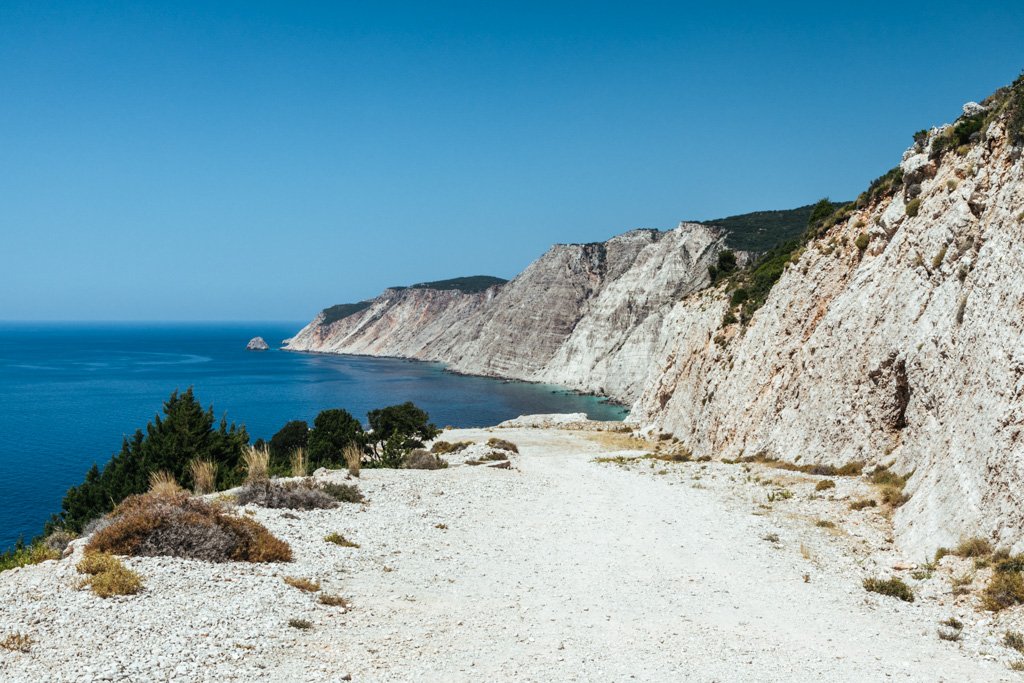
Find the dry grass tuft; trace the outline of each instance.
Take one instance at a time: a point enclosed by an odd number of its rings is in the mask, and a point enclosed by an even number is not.
[[[888,579],[868,578],[863,580],[863,586],[867,591],[897,598],[906,602],[914,602],[914,595],[910,587],[898,577]]]
[[[17,632],[8,635],[2,640],[0,640],[0,648],[10,651],[26,653],[30,652],[34,641],[30,635]]]
[[[834,481],[830,479],[825,479],[817,483],[815,487],[815,491],[822,491],[832,489],[836,486]]]
[[[132,556],[170,556],[215,562],[234,561],[263,562],[286,562],[292,559],[291,550],[287,543],[273,536],[265,527],[253,520],[228,514],[221,508],[180,491],[173,496],[159,496],[149,493],[127,497],[111,514],[112,520],[109,525],[93,534],[85,550]]]
[[[349,444],[342,450],[342,455],[350,475],[357,478],[360,476],[361,465],[363,456],[363,452],[361,448],[354,444]]]
[[[861,510],[870,507],[877,507],[877,502],[873,499],[867,498],[869,499],[863,499],[856,501],[851,502],[850,507],[851,510]]]
[[[89,586],[94,593],[100,597],[106,598],[118,595],[130,595],[138,593],[143,587],[141,577],[135,572],[129,569],[117,558],[105,552],[91,552],[87,551],[76,567],[79,572],[90,576],[83,582],[83,586]]]
[[[627,450],[640,451],[649,451],[654,450],[654,444],[649,441],[635,437],[630,434],[604,431],[598,432],[583,433],[587,439],[597,443],[608,450],[615,451]]]
[[[349,608],[350,604],[344,597],[330,594],[321,594],[319,597],[319,602],[324,605],[341,607],[347,609]]]
[[[197,459],[190,462],[190,471],[193,482],[193,492],[198,495],[202,495],[213,493],[216,489],[217,472],[218,466],[214,461]]]
[[[270,455],[268,447],[264,445],[259,447],[247,446],[242,453],[242,457],[246,470],[246,476],[245,483],[250,484],[265,481],[269,478],[269,465]]]
[[[325,542],[326,541],[342,547],[359,548],[359,544],[351,541],[339,533],[334,532],[324,537]]]
[[[149,480],[149,488],[148,492],[153,495],[163,497],[172,497],[178,494],[183,490],[176,480],[173,475],[166,471],[162,470],[150,473]]]
[[[320,590],[320,583],[308,579],[289,576],[284,576],[283,581],[290,586],[305,592],[316,592]]]
[[[290,455],[290,469],[292,477],[306,477],[308,473],[308,463],[304,448],[299,447]]]
[[[312,623],[307,620],[303,619],[291,619],[288,623],[289,626],[300,630],[309,630],[313,627]]]
[[[816,526],[823,528],[835,528],[836,526],[834,522],[824,519],[820,519],[815,522]]]

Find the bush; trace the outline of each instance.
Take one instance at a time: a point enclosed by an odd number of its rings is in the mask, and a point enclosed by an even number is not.
[[[60,552],[47,546],[44,541],[37,541],[27,547],[21,541],[12,549],[0,554],[0,572],[29,565],[37,564],[49,560],[58,559],[62,556]]]
[[[124,500],[111,514],[112,520],[108,526],[94,533],[85,549],[87,553],[95,552],[134,556],[169,556],[208,561],[288,562],[293,558],[288,544],[274,537],[265,527],[250,519],[229,515],[219,507],[179,491],[175,495],[162,496],[151,494],[134,495]]]
[[[962,540],[952,553],[960,557],[971,558],[984,557],[992,554],[993,548],[991,544],[987,539],[980,537],[973,537]]]
[[[897,598],[906,602],[914,602],[914,594],[908,585],[900,579],[895,577],[888,579],[866,578],[863,582],[864,588],[868,591]]]
[[[328,482],[321,485],[323,492],[330,496],[336,501],[346,503],[362,503],[365,499],[363,495],[355,484],[348,485],[332,483]]]
[[[919,212],[921,204],[921,198],[915,198],[908,203],[905,208],[906,214],[909,217],[916,217]]]
[[[290,457],[296,450],[307,448],[309,440],[309,426],[305,420],[293,420],[288,422],[276,433],[272,436],[269,442],[269,449],[271,464],[275,471],[283,469],[288,463]]]
[[[989,581],[982,596],[982,603],[985,609],[992,611],[998,611],[1013,606],[1024,603],[1024,580],[1020,572],[1007,572],[995,571]]]
[[[851,510],[860,510],[871,507],[877,507],[877,502],[873,499],[862,499],[857,501],[851,502],[850,506]]]
[[[887,485],[880,488],[879,492],[882,503],[896,508],[908,501],[910,497],[903,493],[902,487],[894,485]]]
[[[518,446],[510,441],[493,437],[488,439],[487,445],[494,448],[508,451],[519,454]]]
[[[1020,652],[1024,652],[1024,634],[1014,631],[1007,631],[1004,636],[1004,645]]]
[[[835,487],[835,482],[829,479],[825,479],[817,483],[815,487],[815,491],[822,491],[836,488]]]
[[[857,237],[853,243],[860,252],[864,252],[868,246],[870,242],[870,237],[866,232],[861,232]]]
[[[405,458],[404,467],[408,469],[434,470],[446,468],[449,464],[439,456],[423,449],[415,449]]]
[[[207,460],[218,464],[218,487],[225,488],[236,484],[240,477],[238,467],[242,450],[249,440],[245,428],[227,424],[225,419],[216,428],[213,407],[203,410],[190,388],[184,393],[173,392],[163,407],[164,418],[157,416],[142,430],[137,430],[133,437],[124,439],[120,453],[114,456],[102,470],[94,464],[81,484],[69,489],[62,502],[62,510],[47,523],[47,533],[60,526],[79,534],[87,523],[105,514],[130,495],[145,493],[149,486],[149,477],[152,472],[163,470],[169,473],[179,482],[191,482],[191,463],[196,460]]]
[[[309,630],[313,627],[312,623],[307,620],[303,619],[291,619],[288,623],[290,627],[295,628],[301,630]]]
[[[320,509],[329,509],[337,507],[337,501],[323,489],[315,486],[310,480],[279,482],[275,480],[266,480],[246,485],[236,495],[238,505],[254,504],[265,508],[305,510]]]
[[[129,569],[118,559],[107,553],[101,552],[92,552],[88,551],[75,568],[81,573],[86,574],[90,577],[83,582],[83,586],[89,586],[94,593],[100,597],[105,598],[117,595],[130,595],[138,593],[142,588],[142,581],[140,576],[135,572]]]
[[[319,413],[315,419],[313,429],[309,432],[308,447],[309,467],[314,470],[324,466],[334,466],[342,462],[344,449],[350,445],[362,446],[365,438],[362,426],[351,414],[342,409],[329,409]]]

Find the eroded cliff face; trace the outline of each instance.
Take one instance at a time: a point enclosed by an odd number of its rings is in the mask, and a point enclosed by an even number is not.
[[[635,230],[603,243],[556,245],[513,280],[480,293],[418,289],[387,290],[363,310],[325,326],[322,313],[286,344],[290,350],[396,356],[444,362],[458,372],[561,384],[580,391],[600,393],[630,404],[647,381],[653,353],[667,344],[674,331],[664,327],[664,317],[674,301],[709,284],[708,267],[724,247],[724,234],[700,224],[685,223],[670,231]]]
[[[970,149],[946,152],[939,163],[928,158],[941,129],[904,156],[902,190],[853,214],[812,243],[786,271],[747,327],[721,325],[727,306],[722,291],[704,291],[677,304],[665,320],[679,331],[635,405],[630,419],[649,428],[671,431],[698,453],[725,457],[760,453],[789,461],[839,464],[859,460],[913,473],[907,488],[911,499],[895,513],[899,541],[905,548],[925,553],[975,534],[1024,551],[1024,340],[1024,170],[1020,148],[1010,144],[1003,122],[996,121]],[[862,232],[872,238],[862,253],[855,242]]]

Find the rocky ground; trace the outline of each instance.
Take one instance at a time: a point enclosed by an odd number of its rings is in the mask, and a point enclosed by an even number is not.
[[[1001,645],[1004,631],[1023,628],[1020,614],[977,612],[973,594],[953,595],[951,580],[971,574],[977,587],[986,573],[963,558],[946,557],[935,567],[897,552],[884,508],[850,511],[849,502],[873,493],[863,477],[836,477],[834,490],[814,491],[821,478],[755,464],[674,463],[642,457],[652,446],[615,432],[517,427],[450,431],[442,439],[481,441],[497,435],[520,446],[510,469],[460,465],[437,471],[364,470],[359,482],[368,502],[329,510],[293,513],[252,507],[243,509],[293,546],[295,562],[280,565],[214,564],[165,558],[127,559],[146,582],[142,594],[104,600],[79,587],[74,556],[0,574],[0,638],[20,631],[35,641],[29,653],[0,650],[0,681],[656,680],[731,681],[863,680],[978,681],[1017,680],[1024,677],[1007,666],[1022,655]],[[864,577],[901,575],[918,596],[912,604],[864,591]],[[940,640],[939,623],[953,616],[965,623],[959,641]],[[320,582],[319,593],[306,593],[283,583],[286,575]],[[320,592],[348,598],[350,609],[317,602]],[[340,548],[323,540],[332,531],[360,545]],[[309,630],[288,626],[295,619],[309,621]]]

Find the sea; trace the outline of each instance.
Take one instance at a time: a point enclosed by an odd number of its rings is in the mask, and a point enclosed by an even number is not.
[[[171,392],[192,387],[203,406],[213,406],[216,415],[246,426],[251,438],[269,439],[287,420],[300,419],[311,422],[320,410],[343,407],[365,423],[367,410],[411,400],[428,412],[434,424],[468,427],[491,425],[527,413],[585,412],[594,420],[620,420],[627,410],[596,397],[579,395],[553,386],[451,374],[440,364],[388,358],[285,352],[276,348],[303,325],[299,322],[255,322],[251,323],[137,324],[87,323],[0,323],[0,549],[10,548],[20,536],[27,541],[41,532],[44,522],[59,509],[64,491],[80,482],[93,462],[102,465],[120,449],[122,438],[143,427],[156,415]],[[245,351],[246,342],[258,335],[266,339],[272,350],[260,352]]]

